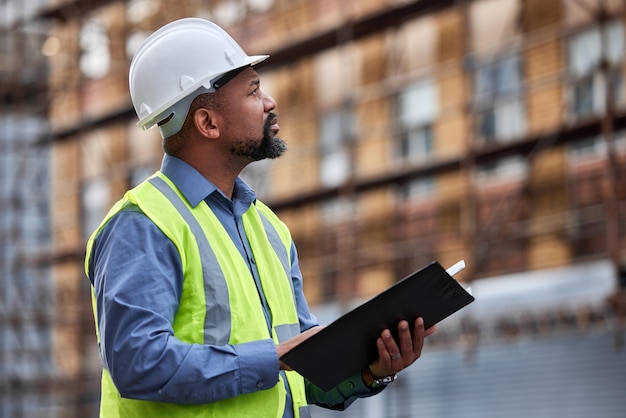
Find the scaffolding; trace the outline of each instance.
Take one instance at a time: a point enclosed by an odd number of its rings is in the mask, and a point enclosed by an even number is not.
[[[465,73],[459,87],[466,92],[466,101],[448,112],[461,115],[465,124],[463,152],[362,177],[358,169],[359,131],[348,129],[349,173],[340,184],[329,187],[314,187],[285,196],[270,196],[268,204],[287,220],[331,202],[346,202],[347,213],[331,223],[317,218],[313,228],[293,229],[304,272],[310,273],[314,300],[320,304],[335,302],[346,308],[361,287],[359,278],[366,269],[391,270],[389,284],[437,256],[437,247],[448,241],[462,241],[449,257],[464,253],[469,265],[463,276],[466,281],[524,270],[533,256],[527,248],[532,245],[555,252],[555,258],[573,261],[610,259],[617,284],[607,309],[577,316],[568,311],[553,323],[558,323],[615,321],[616,345],[623,344],[626,303],[626,129],[625,58],[616,63],[604,52],[590,74],[578,79],[566,70],[526,80],[517,92],[526,96],[539,91],[564,90],[573,95],[591,83],[604,102],[584,117],[572,117],[571,98],[562,101],[562,123],[504,142],[479,142],[477,113],[487,113],[476,95],[476,70],[486,65],[472,48],[471,6],[479,0],[378,1],[383,5],[334,25],[306,32],[286,45],[274,41],[270,59],[256,66],[262,73],[273,74],[329,50],[351,47],[376,35],[394,36],[401,26],[420,17],[458,11],[443,23],[451,28],[460,23],[461,45],[447,45],[461,52],[438,65],[437,70]],[[69,38],[90,22],[94,12],[111,5],[128,6],[132,1],[96,0],[0,0],[0,5],[0,197],[0,417],[94,417],[98,407],[100,366],[95,343],[89,286],[82,273],[85,233],[77,224],[87,221],[79,206],[88,186],[75,167],[98,130],[114,129],[122,150],[98,149],[110,158],[106,165],[114,172],[112,189],[117,192],[134,182],[128,155],[132,154],[132,140],[124,127],[134,125],[135,114],[122,87],[104,111],[92,107],[93,92],[71,96],[72,91],[93,88],[78,71],[82,45],[74,38],[71,56],[64,57],[67,71],[49,68],[64,39],[57,29],[68,25]],[[419,205],[400,200],[383,212],[362,218],[352,213],[366,195],[407,189],[414,181],[446,176],[461,173],[452,187],[461,191],[459,196]],[[530,21],[528,9],[549,17],[555,2],[520,0],[515,32],[524,36],[519,48],[527,56],[549,43],[562,43],[580,28],[553,31]],[[626,9],[616,1],[564,0],[575,12],[592,16],[590,27],[606,28],[610,22],[619,21],[626,27]],[[479,179],[482,172],[497,169],[499,162],[512,157],[522,158],[530,168],[504,188],[487,193]],[[175,17],[205,12],[203,2],[162,0],[160,12],[143,30],[151,30]],[[354,111],[362,96],[389,96],[389,86],[407,81],[399,77],[356,87],[341,106]],[[570,169],[552,152],[592,148],[598,151],[592,163],[586,160],[583,169]],[[519,318],[503,318],[497,325],[493,335],[509,337],[524,328],[541,329],[541,317],[530,325]],[[463,323],[457,335],[442,334],[433,341],[441,345],[478,336],[477,323]],[[129,60],[125,46],[115,45],[109,66],[124,76]],[[300,1],[287,5],[277,1],[277,13],[294,10],[308,2]],[[71,210],[60,212],[52,202],[66,199]],[[119,30],[129,36],[131,23],[122,21]],[[144,162],[148,170],[158,168],[157,158]],[[336,6],[349,16],[352,7],[340,2]],[[380,122],[394,136],[394,121]],[[233,1],[249,12],[254,9],[247,2]],[[621,70],[621,85],[610,84]],[[62,97],[69,104],[66,109],[54,100]],[[308,166],[304,157],[294,165]],[[568,241],[566,250],[554,243]],[[65,167],[58,155],[68,156]]]
[[[52,382],[54,368],[50,347],[56,307],[50,283],[50,266],[36,262],[39,255],[47,253],[51,245],[48,184],[49,148],[38,146],[38,142],[49,134],[47,118],[47,62],[40,49],[47,36],[46,27],[30,20],[41,2],[26,2],[8,1],[1,5],[0,42],[0,92],[2,99],[0,106],[0,176],[1,180],[0,193],[0,331],[0,416],[26,416],[23,406],[30,402],[40,408],[50,404],[49,393],[44,382]]]

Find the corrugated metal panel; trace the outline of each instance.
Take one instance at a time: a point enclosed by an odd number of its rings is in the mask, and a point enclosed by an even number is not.
[[[378,416],[393,418],[424,417],[461,418],[484,417],[513,418],[520,417],[616,418],[626,416],[626,348],[616,349],[613,334],[607,329],[590,333],[578,333],[565,336],[480,346],[473,357],[460,350],[426,350],[419,361],[400,375],[399,380],[377,397],[358,401],[342,414],[313,407],[313,416],[317,418],[340,416],[344,418]]]

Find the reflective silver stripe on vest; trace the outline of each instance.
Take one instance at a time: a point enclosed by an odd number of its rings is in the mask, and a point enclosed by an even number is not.
[[[287,249],[283,243],[278,232],[274,226],[261,211],[257,210],[263,223],[268,239],[279,259],[285,271],[286,276],[289,278],[289,283],[291,288],[291,292],[294,302],[294,306],[297,306],[295,298],[295,293],[292,280],[291,279],[291,266],[289,260],[289,254],[287,253]]]
[[[202,273],[204,277],[204,287],[206,306],[204,337],[204,344],[223,345],[228,344],[230,336],[230,310],[227,283],[222,270],[203,230],[189,208],[169,185],[162,178],[154,177],[149,180],[175,207],[189,226],[196,240],[201,256]],[[209,323],[214,326],[208,327]]]
[[[302,406],[304,407],[300,407],[299,410],[300,418],[311,418],[310,411],[308,406]]]
[[[299,324],[284,324],[275,326],[275,330],[277,338],[280,343],[287,341],[287,340],[300,334],[300,328]]]

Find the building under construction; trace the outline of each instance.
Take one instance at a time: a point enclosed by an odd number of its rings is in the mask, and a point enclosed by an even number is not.
[[[265,90],[277,100],[282,135],[290,149],[280,160],[251,164],[241,175],[290,227],[298,250],[308,304],[323,322],[329,322],[359,302],[371,297],[434,259],[446,267],[463,258],[468,266],[456,279],[471,287],[477,302],[444,321],[429,340],[423,357],[381,395],[357,402],[342,414],[315,408],[312,416],[373,417],[623,417],[626,410],[626,350],[624,346],[626,313],[626,4],[617,0],[0,0],[0,418],[40,417],[79,418],[98,416],[101,366],[94,331],[90,289],[83,267],[86,239],[122,193],[159,169],[162,153],[158,131],[139,129],[128,91],[128,69],[133,52],[151,31],[179,17],[208,17],[229,31],[249,54],[269,53],[271,58],[257,66]]]

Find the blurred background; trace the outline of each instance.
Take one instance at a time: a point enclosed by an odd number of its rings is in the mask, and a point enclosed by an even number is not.
[[[626,295],[626,5],[619,0],[0,0],[0,418],[98,416],[100,365],[93,325],[89,283],[83,272],[85,240],[124,191],[158,170],[162,155],[159,132],[139,130],[128,92],[128,64],[139,43],[159,26],[183,16],[207,17],[227,29],[249,54],[269,53],[272,57],[258,66],[264,90],[277,100],[282,135],[290,151],[278,161],[253,163],[242,175],[290,227],[299,252],[309,305],[325,324],[434,259],[447,267],[464,258],[467,268],[455,277],[477,297],[473,304],[442,322],[419,360],[380,396],[356,402],[343,414],[314,408],[313,417],[626,417]]]

